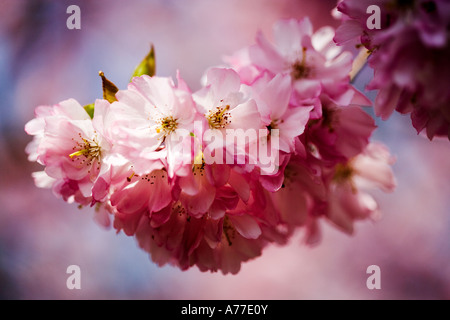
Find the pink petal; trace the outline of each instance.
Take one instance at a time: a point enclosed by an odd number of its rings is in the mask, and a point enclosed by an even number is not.
[[[177,88],[186,92],[191,93],[191,91],[189,87],[183,78],[181,77],[180,72],[178,69],[176,72],[177,86]]]
[[[307,218],[310,206],[310,203],[305,193],[301,189],[300,185],[295,184],[286,182],[286,186],[280,189],[276,192],[272,194],[272,197],[274,204],[278,211],[282,220],[287,223],[293,225],[303,225]]]
[[[282,55],[286,57],[291,56],[296,52],[301,51],[301,42],[303,35],[311,35],[312,28],[305,28],[305,21],[299,22],[295,19],[291,19],[287,20],[281,20],[275,23],[273,27],[273,32],[274,38],[276,42],[276,46],[278,50]]]
[[[288,137],[293,143],[293,139],[303,133],[306,125],[308,122],[310,117],[310,113],[313,109],[312,105],[311,107],[290,107],[286,112],[282,118],[283,122],[279,124],[280,135]]]
[[[171,187],[168,182],[168,177],[167,172],[161,170],[151,172],[150,174],[154,176],[153,181],[147,183],[154,183],[149,186],[151,191],[150,196],[148,200],[148,206],[149,212],[157,212],[161,210],[165,207],[172,201],[171,192]],[[149,179],[152,180],[152,178]]]
[[[316,98],[320,95],[321,91],[321,86],[320,81],[316,80],[306,79],[301,79],[299,80],[294,82],[293,85],[296,95],[295,97],[300,100]]]
[[[218,99],[222,99],[226,98],[229,94],[234,92],[238,92],[241,85],[239,75],[233,69],[227,68],[211,68],[207,73],[207,85],[209,85],[211,90],[214,97],[218,97]],[[211,108],[215,106],[210,106]]]
[[[53,184],[56,180],[52,178],[45,173],[45,171],[38,171],[32,173],[32,177],[33,177],[35,185],[40,188],[51,188]]]
[[[155,106],[162,108],[165,106],[173,106],[174,102],[174,95],[173,93],[174,85],[173,81],[169,78],[163,77],[150,77],[145,75],[138,77],[134,77],[128,87],[129,91],[134,91],[139,93],[145,100],[149,102],[152,107]],[[135,106],[132,103],[131,106]]]
[[[261,114],[268,114],[273,120],[282,118],[288,106],[291,95],[292,88],[291,85],[291,78],[287,75],[278,74],[271,80],[265,85],[263,90],[261,94],[260,93],[260,98],[265,104],[258,105],[258,108]],[[262,106],[264,109],[261,110]]]
[[[140,211],[144,209],[148,203],[148,199],[150,195],[150,190],[145,182],[138,182],[135,184],[118,191],[114,192],[111,196],[110,200],[112,206],[116,207],[117,211],[126,214],[132,214]]]
[[[111,225],[110,212],[106,209],[104,205],[102,205],[97,209],[95,210],[94,217],[94,221],[98,222],[97,223],[105,228],[109,228]]]
[[[205,225],[204,233],[204,237],[209,246],[213,249],[217,247],[217,245],[221,242],[223,229],[223,220],[210,219]]]
[[[182,192],[180,196],[180,200],[189,213],[195,216],[200,216],[207,212],[215,199],[216,189],[209,184],[205,175],[198,180],[198,188],[196,194],[192,195]]]
[[[336,33],[334,40],[338,45],[342,45],[353,40],[355,43],[357,38],[362,34],[363,30],[358,21],[350,20],[346,21],[345,21],[337,28]]]
[[[74,99],[69,99],[61,102],[57,105],[57,109],[60,109],[63,114],[69,118],[75,120],[90,120],[89,116],[83,107]]]
[[[34,118],[26,123],[25,128],[26,133],[30,135],[36,135],[39,133],[43,133],[45,125],[45,121],[44,118]]]
[[[253,99],[243,103],[230,110],[231,119],[231,123],[227,127],[227,129],[245,129],[243,130],[251,129],[255,130],[257,136],[258,131],[261,127],[261,120],[260,115],[257,109],[256,103]]]
[[[250,195],[250,186],[246,179],[245,179],[243,175],[232,170],[230,173],[229,180],[228,182],[234,189],[238,194],[241,199],[245,202],[249,201]]]
[[[358,179],[359,183],[364,187],[379,188],[385,192],[392,192],[396,187],[396,180],[393,172],[391,166],[396,160],[390,154],[387,148],[383,145],[379,143],[375,143],[371,142],[367,147],[363,154],[357,156],[353,161],[353,167],[358,173],[355,178],[355,182],[358,183],[356,179]]]
[[[233,188],[228,187],[224,187],[217,190],[215,199],[213,203],[210,208],[209,214],[212,219],[221,219],[224,215],[227,210],[231,210],[235,209],[239,201],[238,195]]]

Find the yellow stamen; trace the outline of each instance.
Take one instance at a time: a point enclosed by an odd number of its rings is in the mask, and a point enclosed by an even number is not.
[[[76,162],[80,165],[90,166],[95,163],[97,163],[98,170],[100,168],[101,148],[97,140],[96,135],[92,140],[88,139],[82,137],[81,133],[78,133],[79,137],[82,142],[76,141],[74,137],[72,140],[77,144],[72,148],[73,152],[68,155],[72,162]]]
[[[346,183],[350,183],[351,188],[353,193],[357,193],[357,188],[352,178],[356,173],[357,175],[357,170],[352,167],[352,160],[348,161],[350,162],[344,164],[340,163],[337,164],[335,168],[335,173],[333,177],[333,181],[339,184]]]
[[[333,177],[333,180],[339,183],[342,182],[346,181],[352,177],[354,173],[354,169],[349,165],[351,164],[344,164],[338,163],[335,168],[335,173]]]
[[[222,236],[226,236],[225,237],[229,246],[232,246],[232,240],[234,240],[235,236],[235,229],[231,223],[231,222],[228,217],[229,216],[225,216],[223,222],[223,231]]]
[[[71,159],[76,156],[86,155],[90,152],[89,151],[88,149],[84,149],[77,151],[69,155],[69,156]]]
[[[127,181],[130,182],[131,182],[131,180],[135,175],[134,171],[128,178],[127,176]]]
[[[292,66],[292,70],[291,75],[293,79],[297,80],[301,79],[306,78],[310,75],[311,69],[306,64],[306,54],[307,48],[303,46],[303,52],[301,61],[298,60],[294,62]]]
[[[361,49],[356,57],[353,62],[352,69],[349,75],[350,77],[350,81],[353,81],[355,78],[365,65],[369,56],[370,56],[370,51],[366,50],[368,49],[362,48],[364,49]]]
[[[220,117],[223,116],[223,115],[226,111],[230,109],[230,106],[228,105],[227,104],[225,108],[223,108],[223,109],[219,114]]]

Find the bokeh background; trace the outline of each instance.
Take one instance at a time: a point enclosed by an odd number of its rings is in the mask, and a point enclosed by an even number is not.
[[[409,118],[396,114],[387,121],[376,120],[379,127],[373,138],[386,144],[397,158],[394,168],[398,181],[398,188],[394,194],[375,193],[384,214],[379,222],[358,222],[354,236],[346,235],[326,224],[322,224],[323,237],[320,245],[310,248],[301,243],[303,235],[301,229],[286,247],[272,246],[265,249],[262,256],[243,265],[240,274],[224,276],[220,273],[203,273],[194,268],[184,272],[171,266],[159,267],[153,264],[147,254],[138,247],[134,239],[99,226],[93,219],[93,212],[88,208],[80,210],[54,197],[50,190],[35,187],[30,173],[41,169],[26,159],[25,146],[31,139],[23,130],[24,124],[32,118],[35,106],[53,104],[71,97],[86,105],[101,96],[101,83],[97,71],[102,70],[120,88],[125,88],[133,69],[148,51],[151,42],[156,46],[157,74],[161,76],[175,76],[177,68],[193,90],[200,88],[200,78],[208,67],[222,64],[222,57],[252,43],[257,30],[262,30],[270,39],[272,23],[281,18],[298,18],[309,16],[316,28],[325,25],[338,25],[330,14],[336,0],[148,0],[98,0],[94,1],[0,0],[0,299],[340,299],[450,299],[450,142],[445,140],[429,141],[415,132]],[[66,9],[71,3],[81,7],[81,30],[67,30],[66,25]],[[66,286],[66,268],[73,263],[81,267],[81,290],[68,290]],[[381,268],[381,290],[368,290],[366,286],[366,267],[376,264]],[[371,71],[365,68],[355,81],[360,89],[370,80]]]

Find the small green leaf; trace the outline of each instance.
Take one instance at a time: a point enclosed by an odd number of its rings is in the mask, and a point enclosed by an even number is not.
[[[195,134],[192,132],[190,132],[190,136],[193,137],[195,137]]]
[[[103,98],[109,102],[111,103],[117,100],[115,96],[115,95],[118,91],[119,90],[116,85],[106,78],[103,72],[99,70],[99,75],[102,79]]]
[[[135,69],[131,78],[139,76],[146,74],[144,75],[154,76],[155,74],[156,67],[155,60],[155,56],[154,47],[152,44],[151,47],[150,51],[147,55],[140,63]]]
[[[92,104],[85,105],[84,108],[90,117],[92,119],[94,115],[94,111],[95,103],[90,103]]]

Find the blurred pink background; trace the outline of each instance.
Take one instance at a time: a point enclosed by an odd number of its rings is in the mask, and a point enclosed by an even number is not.
[[[224,276],[220,273],[203,273],[194,268],[184,272],[170,266],[160,267],[153,264],[146,253],[139,249],[134,239],[103,228],[94,222],[92,209],[87,208],[80,210],[54,197],[50,190],[35,188],[30,172],[40,170],[39,166],[28,162],[24,150],[31,138],[23,130],[24,124],[33,117],[34,108],[41,104],[53,104],[68,98],[75,98],[83,105],[101,97],[100,69],[120,88],[125,88],[134,67],[148,51],[150,43],[155,44],[158,76],[175,76],[177,68],[194,91],[199,88],[201,75],[208,67],[222,64],[222,56],[253,43],[256,30],[261,29],[270,39],[272,23],[281,18],[310,17],[316,29],[323,25],[338,25],[330,14],[336,0],[301,1],[287,0],[215,0],[92,1],[0,0],[0,283],[0,299],[356,299],[450,299],[450,142],[445,140],[429,141],[415,133],[409,118],[397,115],[384,122],[377,119],[378,128],[373,139],[385,142],[398,160],[394,168],[398,181],[398,190],[393,194],[375,194],[384,213],[381,221],[357,223],[355,236],[348,236],[323,223],[323,240],[318,246],[311,248],[301,243],[302,235],[301,229],[286,247],[269,246],[258,259],[244,263],[239,274]],[[67,30],[66,25],[66,7],[75,3],[81,7],[81,30]],[[66,286],[66,268],[73,263],[81,267],[81,290],[68,290]],[[366,286],[366,268],[377,264],[381,269],[381,290],[368,290]],[[366,67],[356,80],[356,85],[362,89],[370,78],[370,71]]]

